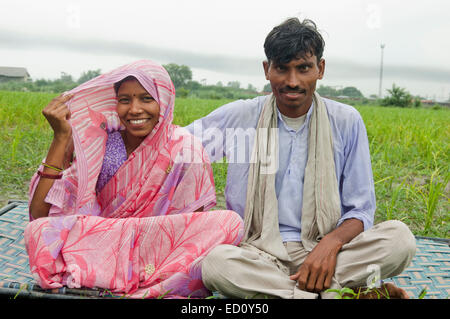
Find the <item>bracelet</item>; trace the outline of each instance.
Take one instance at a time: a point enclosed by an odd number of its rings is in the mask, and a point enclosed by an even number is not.
[[[43,172],[39,171],[37,173],[40,177],[50,179],[60,179],[62,178],[62,174],[58,174],[58,175],[42,173]]]
[[[42,164],[43,166],[54,170],[58,172],[62,172],[64,170],[61,168],[59,168],[48,164],[44,162]]]

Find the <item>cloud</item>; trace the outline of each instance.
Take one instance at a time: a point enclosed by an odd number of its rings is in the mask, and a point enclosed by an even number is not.
[[[0,30],[0,48],[17,49],[31,49],[50,48],[88,54],[101,55],[123,55],[138,58],[149,58],[187,65],[193,68],[200,68],[218,72],[222,72],[234,74],[238,74],[261,75],[261,60],[249,58],[201,54],[180,50],[154,47],[139,43],[120,41],[112,41],[99,39],[50,37],[35,36],[30,34]]]
[[[443,69],[439,69],[435,67],[415,66],[387,65],[383,65],[383,76],[387,78],[396,79],[413,80],[442,83],[450,83],[450,70]],[[327,58],[326,76],[345,79],[378,78],[381,70],[379,65],[364,65],[357,63],[340,59]]]
[[[128,56],[138,58],[149,58],[186,65],[192,68],[198,68],[223,73],[253,76],[261,76],[261,63],[264,57],[258,58],[235,57],[222,55],[203,54],[175,49],[160,48],[140,43],[120,41],[111,41],[103,39],[96,39],[68,37],[34,35],[30,33],[23,33],[14,31],[0,30],[0,48],[29,50],[34,49],[53,49],[97,55],[109,55]],[[383,71],[386,78],[417,80],[440,83],[450,83],[450,70],[432,67],[414,66],[385,65]],[[377,78],[379,74],[379,65],[365,65],[351,61],[331,57],[327,58],[326,77],[337,79],[362,79]]]

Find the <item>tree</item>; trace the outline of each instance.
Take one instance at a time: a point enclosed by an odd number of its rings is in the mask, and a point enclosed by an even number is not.
[[[320,86],[317,90],[318,93],[323,96],[335,97],[344,96],[352,98],[364,98],[363,94],[355,87],[346,87],[342,89],[336,89],[335,87],[329,86],[320,85]]]
[[[344,87],[346,88],[342,89],[341,94],[342,95],[354,98],[362,98],[364,97],[362,93],[355,87]]]
[[[90,80],[100,75],[101,73],[101,69],[96,69],[98,70],[90,70],[83,72],[77,82],[79,84],[81,84]]]
[[[412,103],[412,97],[409,92],[406,91],[406,89],[398,87],[394,83],[391,89],[386,90],[390,93],[390,96],[385,97],[382,101],[382,105],[387,106],[391,105],[392,106],[407,107],[411,105]]]
[[[188,81],[192,80],[192,72],[190,68],[188,66],[184,65],[178,65],[174,63],[170,63],[162,66],[167,70],[176,89],[185,86],[188,82]]]
[[[196,90],[200,89],[202,85],[197,81],[194,81],[191,80],[187,81],[187,82],[185,86],[186,89],[191,90]]]
[[[48,85],[51,81],[44,79],[38,79],[34,81],[35,85],[38,87],[44,87]]]
[[[268,83],[264,86],[263,91],[264,92],[272,92],[271,84],[269,83]]]
[[[189,92],[189,90],[188,90],[183,87],[182,87],[176,90],[176,97],[186,98],[188,96]]]
[[[240,87],[240,82],[238,81],[231,81],[227,83],[227,86],[230,87],[237,89],[241,88]]]
[[[67,72],[61,72],[61,75],[59,80],[63,83],[68,83],[66,84],[73,83],[73,79],[71,75],[66,73]]]
[[[340,92],[335,89],[335,88],[328,86],[320,85],[320,86],[317,90],[318,93],[322,96],[326,96],[335,97],[340,95]]]

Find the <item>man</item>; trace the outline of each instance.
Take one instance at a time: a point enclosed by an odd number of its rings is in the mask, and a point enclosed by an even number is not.
[[[266,79],[270,82],[273,94],[249,100],[240,100],[225,105],[188,126],[189,131],[202,140],[212,159],[219,160],[225,155],[228,162],[227,184],[225,192],[228,209],[238,212],[245,220],[244,240],[239,247],[221,245],[212,250],[202,263],[202,273],[205,286],[230,297],[244,298],[264,295],[283,298],[317,298],[320,292],[321,298],[332,298],[335,294],[324,292],[329,288],[362,287],[399,274],[408,266],[415,253],[415,238],[404,224],[398,221],[389,221],[373,226],[375,207],[375,197],[367,134],[361,116],[353,107],[320,97],[315,91],[317,80],[323,79],[326,61],[322,58],[324,42],[313,21],[291,18],[273,29],[266,38],[264,46],[267,59],[263,64]],[[407,298],[405,291],[391,284],[383,285],[392,297]]]

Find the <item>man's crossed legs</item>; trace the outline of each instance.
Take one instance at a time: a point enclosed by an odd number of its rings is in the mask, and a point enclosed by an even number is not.
[[[300,242],[288,242],[283,244],[292,260],[288,262],[283,262],[251,245],[246,244],[240,247],[228,245],[221,245],[214,248],[205,258],[202,263],[202,275],[205,286],[212,291],[217,291],[226,296],[234,298],[246,298],[263,297],[293,299],[318,298],[318,294],[301,290],[297,286],[297,282],[288,277],[296,273],[308,254]],[[368,278],[373,278],[373,272],[379,271],[380,279],[390,278],[399,274],[409,265],[416,252],[416,242],[414,236],[406,225],[399,221],[392,220],[376,224],[370,229],[361,233],[348,243],[343,246],[337,257],[337,264],[330,289],[340,289],[344,287],[355,288],[369,285]],[[320,297],[326,299],[333,298],[337,293],[327,293],[322,291]]]

